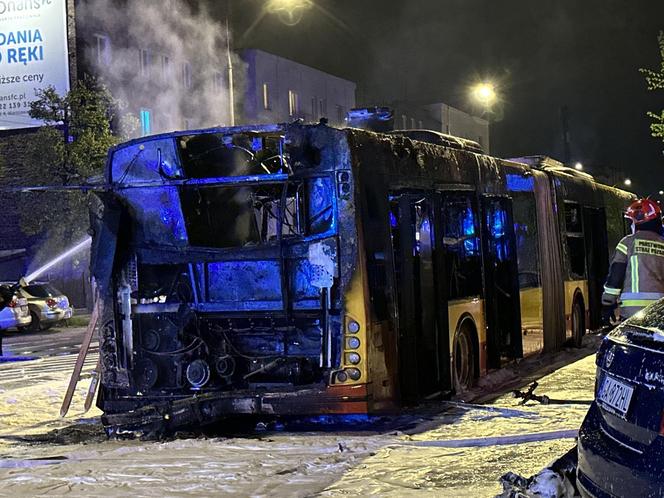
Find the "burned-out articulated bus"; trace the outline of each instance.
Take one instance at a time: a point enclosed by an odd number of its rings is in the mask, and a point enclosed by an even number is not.
[[[117,146],[110,152],[106,174],[107,189],[97,195],[92,213],[92,271],[99,294],[102,385],[98,403],[108,432],[117,434],[127,430],[168,431],[187,426],[200,426],[237,415],[265,416],[331,414],[368,414],[391,411],[402,404],[466,389],[480,376],[526,354],[558,349],[568,340],[579,342],[588,325],[595,326],[610,250],[624,234],[623,211],[632,194],[596,183],[593,179],[543,157],[505,161],[484,155],[475,143],[431,132],[376,133],[317,125],[293,124],[186,131],[142,138]]]

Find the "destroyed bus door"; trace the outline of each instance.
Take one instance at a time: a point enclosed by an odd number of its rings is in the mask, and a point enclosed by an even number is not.
[[[487,339],[488,367],[493,368],[500,368],[504,360],[523,357],[521,330],[520,297],[515,236],[512,209],[512,200],[506,197],[494,196],[482,196],[483,224],[482,231],[485,286],[485,304],[487,327]]]
[[[436,211],[439,205],[439,198],[431,193],[395,193],[390,196],[390,221],[398,313],[398,344],[400,391],[401,399],[407,402],[450,389],[449,348],[446,336],[447,311],[446,300],[441,296],[442,266],[438,260],[441,252],[438,248],[440,241],[436,234]]]
[[[588,329],[595,330],[601,326],[601,297],[608,272],[609,264],[609,256],[607,230],[606,212],[604,208],[595,208],[583,206],[583,223],[584,229],[588,286],[588,300],[587,307],[589,318]]]

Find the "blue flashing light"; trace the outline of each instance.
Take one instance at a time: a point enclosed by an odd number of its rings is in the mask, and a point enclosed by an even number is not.
[[[367,108],[352,108],[347,114],[347,121],[361,120],[376,119],[383,121],[390,121],[393,117],[393,111],[387,107],[369,107]]]
[[[515,174],[507,174],[507,187],[509,191],[516,192],[534,192],[534,180],[533,176],[525,177]]]

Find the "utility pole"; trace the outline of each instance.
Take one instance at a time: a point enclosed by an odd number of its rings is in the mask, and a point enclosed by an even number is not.
[[[230,126],[235,126],[235,104],[234,91],[233,68],[231,49],[231,37],[229,23],[229,19],[231,15],[231,0],[228,0],[227,4],[226,25],[226,40],[228,76],[229,106]]]

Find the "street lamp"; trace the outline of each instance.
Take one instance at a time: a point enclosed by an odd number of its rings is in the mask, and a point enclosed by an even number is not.
[[[660,196],[664,195],[664,190],[660,190],[658,193]]]
[[[471,89],[471,95],[474,100],[479,104],[488,109],[493,104],[496,102],[497,98],[496,90],[492,82],[481,82],[474,85]]]
[[[583,164],[580,162],[576,162],[574,166],[575,169],[579,171],[583,171]]]
[[[630,185],[631,187],[632,183],[631,179],[627,178],[624,181],[624,185],[629,187]]]
[[[276,14],[283,23],[290,26],[293,26],[299,23],[303,17],[304,11],[312,6],[312,0],[269,0],[266,7],[268,12]]]

